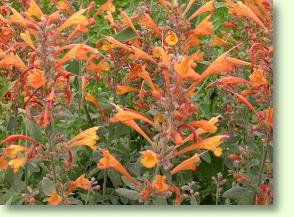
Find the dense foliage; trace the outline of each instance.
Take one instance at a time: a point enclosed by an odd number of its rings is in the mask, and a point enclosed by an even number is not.
[[[82,204],[86,205],[105,204],[180,204],[184,205],[209,204],[235,204],[270,205],[273,201],[273,122],[272,93],[273,77],[272,0],[187,0],[98,1],[50,0],[16,0],[12,1],[1,1],[0,29],[0,204],[44,204],[57,205]]]

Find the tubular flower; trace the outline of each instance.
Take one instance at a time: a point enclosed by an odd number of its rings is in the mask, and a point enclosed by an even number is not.
[[[191,15],[188,19],[188,21],[189,21],[203,13],[208,12],[213,12],[214,10],[214,0],[212,0],[208,2],[202,6]]]
[[[20,36],[25,42],[25,43],[33,49],[35,50],[36,49],[30,35],[29,31],[25,31],[25,33],[21,33]]]
[[[204,120],[202,120],[198,121],[190,122],[189,125],[195,127],[199,127],[199,128],[204,130],[206,132],[211,133],[215,133],[217,130],[217,128],[213,122]]]
[[[139,92],[139,90],[135,88],[129,86],[117,85],[116,89],[116,93],[119,95],[123,95],[130,92]]]
[[[182,17],[186,16],[185,15],[190,9],[196,0],[189,0],[189,1],[185,9],[182,14]]]
[[[30,137],[29,137],[22,135],[18,134],[14,134],[14,135],[9,136],[5,139],[0,142],[0,144],[11,143],[17,140],[25,140],[30,142],[34,144],[38,144],[38,142],[33,139]]]
[[[251,66],[251,63],[237,59],[228,57],[228,51],[220,56],[200,75],[201,77],[201,81],[208,77],[208,76],[216,74],[222,72],[228,72],[232,71],[234,65],[240,65],[247,66]]]
[[[6,159],[4,158],[6,157],[0,157],[0,169],[7,169],[8,167],[8,163]]]
[[[17,12],[14,8],[11,7],[10,9],[11,9],[12,14],[9,18],[9,22],[12,23],[19,25],[23,27],[27,27],[27,25],[28,21],[24,18],[23,18],[21,14]]]
[[[138,48],[134,46],[132,46],[132,48],[134,52],[136,58],[141,59],[145,59],[150,61],[154,63],[156,63],[156,61],[150,56],[145,52]]]
[[[175,32],[168,32],[167,37],[166,36],[165,41],[168,45],[169,46],[175,46],[178,42],[178,38]]]
[[[194,36],[194,37],[196,36],[209,35],[213,34],[213,26],[211,22],[209,20],[211,17],[211,15],[209,15],[203,19],[197,26],[196,29],[195,29],[188,31],[188,34],[190,34]]]
[[[177,152],[173,155],[177,156],[181,155],[185,153],[193,150],[202,149],[209,150],[213,152],[215,156],[219,157],[222,153],[222,149],[223,148],[219,147],[222,142],[223,139],[229,137],[226,135],[217,135],[219,136],[215,136],[204,139],[199,142],[192,145],[188,146]]]
[[[121,12],[120,14],[122,18],[121,21],[130,28],[136,33],[136,29],[132,21],[129,17],[126,12],[122,11]]]
[[[200,162],[200,159],[198,154],[197,153],[190,158],[184,161],[175,167],[171,170],[171,174],[173,175],[179,172],[179,171],[188,170],[192,170],[194,171],[198,168],[195,166],[195,162],[196,163]]]
[[[40,20],[43,15],[42,11],[41,10],[34,0],[30,0],[28,1],[29,3],[29,7],[26,12],[26,16],[27,15],[31,17],[33,17],[33,16],[38,18]]]
[[[68,1],[69,0],[59,0],[56,4],[57,9],[60,10],[64,11],[69,14],[72,14],[73,12],[71,7]]]
[[[227,86],[233,85],[237,85],[242,83],[246,84],[250,84],[250,82],[244,79],[238,77],[228,76],[226,77],[224,77],[217,79],[217,82],[221,84],[219,85],[223,88]]]
[[[20,167],[24,166],[27,161],[27,158],[26,157],[22,157],[20,158],[16,158],[12,160],[9,161],[8,164],[10,166],[14,173],[17,173]]]
[[[54,192],[50,192],[49,195],[50,196],[48,200],[48,203],[53,206],[56,206],[60,204],[62,200],[62,198],[58,193]]]
[[[5,55],[3,59],[0,62],[0,67],[7,68],[13,66],[20,70],[21,72],[25,71],[27,67],[26,66],[23,62],[19,57],[18,55],[10,54],[6,55]]]
[[[86,177],[85,179],[85,174],[83,174],[74,181],[70,181],[66,183],[67,189],[68,187],[67,191],[68,193],[74,191],[76,189],[80,188],[85,190],[89,190],[91,188],[91,184],[89,180]]]
[[[229,46],[229,45],[226,41],[221,38],[217,36],[214,36],[211,41],[210,44],[210,46],[218,46],[226,48],[230,47]]]
[[[16,158],[17,154],[17,153],[22,152],[27,152],[28,150],[28,148],[20,145],[15,145],[13,144],[5,148],[4,152],[3,152],[6,157],[12,158]]]
[[[250,82],[252,86],[252,87],[257,88],[261,86],[265,86],[268,85],[268,80],[265,78],[264,73],[262,69],[258,69],[254,68],[253,71],[254,72],[250,75],[249,76]]]
[[[140,185],[128,172],[114,156],[110,154],[108,150],[101,150],[103,156],[97,164],[97,166],[100,170],[104,170],[110,168],[112,168],[119,172],[122,175],[127,177],[133,184],[139,188],[141,187]]]
[[[82,146],[87,146],[93,150],[96,150],[97,148],[96,143],[99,139],[99,137],[96,133],[99,128],[100,127],[92,127],[80,133],[69,141],[65,146],[68,148],[70,148]]]
[[[143,166],[149,169],[155,167],[155,165],[156,165],[158,161],[157,158],[156,153],[155,153],[151,150],[147,150],[143,152],[141,152],[141,161],[140,161]]]
[[[154,180],[152,184],[152,188],[158,193],[163,193],[168,191],[169,187],[169,186],[166,182],[166,176],[156,175]]]
[[[150,16],[146,13],[144,13],[141,18],[139,22],[139,25],[143,27],[146,27],[150,29],[160,38],[162,37],[161,35],[161,31],[154,22]]]
[[[155,47],[153,50],[153,56],[158,57],[156,58],[160,58],[161,62],[167,67],[169,67],[169,66],[171,62],[170,58],[164,48],[160,47]]]
[[[241,1],[237,1],[235,4],[234,2],[230,0],[226,0],[226,6],[228,7],[229,11],[229,12],[238,17],[246,17],[250,19],[262,27],[266,30],[267,30],[267,28],[254,12]]]
[[[178,86],[182,80],[190,79],[194,81],[199,81],[200,79],[200,75],[194,71],[193,67],[192,69],[193,61],[191,58],[187,57],[183,57],[179,63],[174,64],[174,68],[179,77],[178,76],[177,82]]]
[[[57,32],[61,32],[65,29],[73,25],[77,25],[79,24],[85,26],[89,25],[88,24],[88,20],[83,14],[88,10],[86,9],[82,9],[73,14],[58,28],[57,27]]]
[[[112,48],[120,48],[126,50],[130,52],[133,50],[126,45],[120,42],[113,38],[113,37],[110,36],[106,38],[109,43],[110,43]]]
[[[61,65],[73,59],[76,59],[80,61],[84,60],[88,58],[88,53],[97,51],[95,49],[83,44],[70,44],[72,45],[68,45],[60,49],[62,50],[66,49],[70,49],[62,58],[57,61],[57,65]]]
[[[93,95],[89,93],[87,93],[85,97],[85,100],[90,103],[94,105],[97,109],[101,109],[101,105],[99,103]]]
[[[132,128],[140,134],[152,145],[154,144],[151,140],[145,133],[136,123],[134,120],[137,119],[137,120],[141,120],[148,123],[153,126],[154,124],[155,123],[151,120],[138,113],[127,111],[124,110],[118,106],[115,106],[117,111],[119,111],[115,114],[116,115],[109,120],[113,123],[115,123],[120,122]]]
[[[45,76],[44,75],[44,71],[37,69],[33,69],[29,74],[27,77],[27,82],[28,80],[29,85],[35,89],[38,89],[44,86],[46,82]]]
[[[106,11],[115,12],[115,8],[113,4],[112,5],[112,0],[108,0],[108,1],[101,5],[97,10],[93,16],[94,17],[95,17]]]

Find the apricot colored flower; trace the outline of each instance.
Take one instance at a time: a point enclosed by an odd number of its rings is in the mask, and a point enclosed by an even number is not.
[[[54,192],[50,192],[49,195],[50,196],[48,200],[48,203],[53,206],[56,206],[60,204],[62,200],[62,198],[58,193]]]
[[[201,81],[208,77],[208,76],[223,72],[231,72],[233,68],[233,66],[237,65],[250,66],[251,66],[251,63],[237,59],[228,57],[228,52],[225,52],[225,53],[221,55],[212,63],[210,65],[201,75]]]
[[[8,54],[4,56],[4,57],[0,62],[0,68],[3,68],[1,67],[7,68],[13,66],[20,70],[21,72],[25,71],[27,67],[26,66],[23,62],[19,57],[16,53],[16,55],[12,54]]]
[[[195,11],[188,19],[188,21],[189,21],[203,13],[208,12],[213,12],[214,10],[214,0],[212,0],[208,2]]]
[[[40,20],[43,15],[43,14],[40,8],[34,0],[30,0],[28,1],[29,3],[29,7],[26,12],[26,16],[27,15],[31,17],[35,17],[39,19]]]
[[[215,36],[211,39],[210,44],[210,46],[218,46],[226,48],[230,47],[229,46],[229,45],[226,41],[221,38],[217,36]]]
[[[96,133],[99,128],[100,127],[92,127],[80,133],[69,141],[65,146],[68,148],[70,148],[82,146],[87,146],[93,150],[96,150],[97,148],[96,143],[99,139],[99,137]]]
[[[230,0],[226,0],[226,6],[228,7],[229,11],[229,12],[238,17],[246,17],[250,19],[262,27],[266,30],[267,30],[267,28],[264,24],[252,10],[245,4],[241,1],[237,1],[236,3]]]
[[[78,24],[86,26],[88,25],[88,20],[83,14],[88,10],[86,9],[82,9],[73,14],[58,28],[57,27],[57,32],[60,32],[69,27],[73,25],[78,25]]]
[[[145,59],[150,61],[154,63],[156,63],[156,62],[152,57],[142,50],[134,46],[131,46],[134,52],[136,58],[141,59]]]
[[[178,86],[182,80],[190,79],[194,81],[199,81],[200,79],[200,75],[197,73],[196,73],[192,67],[193,63],[193,59],[192,59],[188,57],[182,57],[182,58],[179,63],[175,63],[174,66],[174,68],[177,74],[178,74],[177,82]]]
[[[4,158],[6,157],[0,157],[0,169],[7,169],[8,167],[8,163],[6,159]]]
[[[268,85],[268,80],[265,78],[264,73],[262,69],[258,69],[254,68],[252,74],[249,75],[249,77],[251,84],[254,88],[257,88],[264,85],[264,86]]]
[[[15,158],[17,155],[17,153],[22,152],[27,152],[28,150],[28,148],[20,145],[15,145],[13,144],[5,148],[3,153],[4,153],[5,156],[11,158]]]
[[[89,190],[91,188],[91,184],[89,180],[86,177],[85,179],[85,174],[83,174],[74,181],[70,181],[66,183],[67,189],[68,187],[67,191],[68,193],[74,191],[76,189],[81,188],[79,189]]]
[[[29,31],[25,31],[25,33],[21,33],[20,36],[25,42],[25,43],[33,49],[35,50],[36,49],[30,35]]]
[[[21,14],[17,12],[14,8],[10,7],[10,9],[12,13],[12,15],[10,15],[9,20],[10,23],[14,23],[23,27],[27,27],[27,23],[28,21],[24,18],[23,18]]]
[[[209,35],[213,34],[213,27],[212,22],[209,21],[209,20],[211,17],[211,15],[209,15],[203,19],[197,26],[196,28],[189,31],[188,30],[188,34],[190,34],[194,36],[194,37],[196,36]]]
[[[87,59],[90,52],[94,52],[97,51],[93,48],[84,44],[70,44],[72,45],[68,45],[61,48],[61,50],[69,49],[69,50],[62,58],[57,61],[57,65],[61,65],[71,60],[75,59],[81,61]]]
[[[182,14],[182,17],[186,16],[185,15],[190,9],[196,0],[189,0],[185,9]]]
[[[14,173],[18,172],[19,168],[23,166],[24,166],[27,161],[27,158],[26,157],[22,157],[20,158],[16,158],[12,160],[9,161],[8,164],[10,166]]]
[[[114,117],[113,116],[110,120],[110,122],[115,123],[120,122],[132,128],[144,137],[149,143],[153,145],[153,142],[137,124],[134,120],[141,120],[148,123],[153,126],[154,124],[155,123],[151,120],[140,114],[136,112],[130,111],[126,111],[119,107],[120,106],[115,106],[117,111],[117,112]]]
[[[160,38],[162,37],[161,35],[161,31],[154,22],[150,16],[146,13],[144,13],[141,18],[139,22],[139,25],[143,27],[146,27],[150,29]]]
[[[103,149],[101,151],[103,155],[103,159],[102,157],[97,164],[97,167],[101,170],[106,170],[104,169],[112,168],[119,172],[122,175],[128,178],[133,184],[139,188],[140,188],[140,185],[129,173],[114,156],[110,154],[108,150]]]
[[[117,85],[116,89],[116,93],[119,95],[123,95],[130,92],[139,92],[139,90],[135,88],[128,86],[121,85]]]
[[[223,139],[229,137],[226,135],[217,135],[219,136],[215,136],[204,139],[199,142],[192,145],[186,147],[175,153],[175,156],[178,156],[183,154],[187,152],[199,149],[203,149],[212,151],[214,154],[214,155],[218,157],[221,156],[222,152],[223,151],[221,147],[219,147],[220,145],[223,141]]]
[[[179,172],[180,171],[186,170],[190,170],[194,171],[198,168],[195,166],[195,162],[196,163],[200,162],[200,159],[198,154],[197,153],[190,158],[184,161],[175,167],[171,170],[171,174],[173,175]]]
[[[28,84],[33,88],[36,89],[38,89],[44,86],[46,82],[45,76],[44,75],[44,71],[37,69],[33,69],[29,74],[27,77]]]
[[[122,18],[121,19],[122,22],[130,28],[136,33],[136,29],[132,21],[129,17],[126,12],[122,11],[121,12],[120,14]]]
[[[158,193],[163,193],[168,191],[169,187],[169,186],[166,182],[166,176],[156,175],[154,180],[152,184],[152,188]]]
[[[190,122],[189,125],[194,127],[198,127],[204,130],[209,133],[215,133],[217,130],[217,128],[213,122],[204,120],[202,120],[198,121]]]
[[[94,17],[95,17],[106,11],[115,12],[115,8],[113,4],[112,5],[112,0],[108,0],[108,1],[101,5],[97,10],[93,16]]]
[[[130,52],[133,50],[126,45],[113,38],[114,37],[110,36],[106,38],[109,43],[110,43],[112,48],[120,48],[126,50]]]
[[[69,14],[72,14],[73,12],[71,7],[68,1],[69,0],[59,0],[56,4],[56,6],[58,10],[62,10]]]
[[[155,165],[156,165],[158,161],[157,158],[156,153],[155,153],[151,150],[148,150],[141,152],[141,161],[140,161],[143,166],[149,169],[155,167]]]
[[[199,36],[189,35],[185,41],[183,45],[183,51],[185,52],[189,50],[191,48],[200,44],[200,41],[198,37]]]
[[[170,58],[164,48],[160,47],[155,47],[153,50],[153,56],[158,57],[156,58],[160,58],[161,62],[167,67],[169,67],[169,66],[171,62]]]
[[[221,88],[222,87],[224,87],[232,85],[244,83],[245,84],[250,84],[250,82],[242,78],[231,76],[227,76],[225,77],[224,77],[217,79],[217,82],[220,83]]]
[[[168,32],[166,39],[165,37],[165,41],[169,46],[173,46],[177,44],[178,42],[178,38],[175,32]]]
[[[99,103],[93,95],[89,93],[87,93],[85,97],[85,100],[90,103],[94,105],[97,109],[101,109],[101,105]]]

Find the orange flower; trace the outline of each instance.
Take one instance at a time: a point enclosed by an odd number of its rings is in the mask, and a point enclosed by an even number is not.
[[[17,153],[22,152],[27,152],[28,150],[28,148],[20,145],[15,145],[13,144],[5,148],[4,152],[3,152],[5,156],[11,158],[15,158],[17,155]]]
[[[268,80],[265,78],[264,73],[262,69],[258,69],[254,68],[253,71],[253,72],[249,77],[252,87],[257,88],[261,86],[265,86],[268,85]]]
[[[40,20],[43,15],[42,11],[41,10],[34,0],[29,0],[29,7],[26,12],[26,15],[32,17],[34,16],[35,17],[39,19]]]
[[[57,27],[57,32],[60,32],[69,27],[73,25],[78,25],[78,24],[86,26],[88,25],[88,20],[83,14],[88,10],[86,9],[82,9],[71,15],[58,29]]]
[[[169,46],[173,46],[176,45],[178,41],[178,37],[177,37],[176,33],[172,32],[168,32],[168,34],[166,38],[165,37],[165,41]]]
[[[200,44],[200,40],[199,40],[198,36],[193,35],[189,35],[185,41],[183,45],[183,51],[186,52],[191,48]]]
[[[120,14],[122,18],[121,19],[122,22],[130,28],[136,33],[136,29],[132,21],[129,17],[126,12],[122,11],[121,12]]]
[[[74,181],[70,181],[66,183],[66,185],[68,189],[67,188],[67,193],[71,192],[78,188],[84,189],[85,190],[89,190],[91,188],[91,184],[89,180],[86,177],[85,179],[85,174],[83,174]]]
[[[134,52],[136,58],[141,59],[145,59],[150,61],[154,63],[156,63],[156,61],[150,56],[145,52],[138,48],[134,46],[131,46]]]
[[[215,133],[217,130],[217,128],[213,122],[204,120],[202,120],[198,121],[190,122],[189,125],[195,127],[195,126],[200,128],[204,130],[206,132],[211,133]]]
[[[186,16],[185,15],[190,9],[196,0],[189,0],[189,1],[185,9],[182,14],[182,17]]]
[[[45,76],[44,75],[44,71],[37,69],[33,69],[29,74],[27,77],[27,80],[30,86],[35,89],[38,89],[44,86],[46,82]]]
[[[96,150],[97,148],[96,143],[99,139],[99,137],[96,133],[99,128],[100,127],[92,127],[80,133],[69,141],[65,146],[68,148],[70,148],[82,146],[87,146],[93,150]]]
[[[244,83],[244,84],[248,84],[251,83],[246,80],[238,77],[228,76],[226,77],[224,77],[217,79],[217,82],[221,84],[221,87],[225,87],[229,85],[239,84]]]
[[[96,49],[93,48],[89,46],[82,44],[73,44],[65,46],[60,49],[61,50],[69,49],[69,50],[62,58],[57,61],[57,65],[61,65],[73,59],[76,59],[80,61],[84,60],[88,58],[88,53],[92,52],[96,52]]]
[[[209,35],[213,34],[213,26],[211,22],[209,20],[211,17],[211,15],[209,15],[203,19],[197,26],[196,29],[195,29],[188,31],[188,34],[190,34],[194,36],[194,37],[196,36]]]
[[[49,195],[50,196],[48,200],[48,203],[53,206],[56,206],[60,204],[62,200],[62,198],[58,193],[54,192],[50,192]]]
[[[238,17],[246,17],[250,19],[262,27],[266,30],[267,30],[267,28],[254,12],[241,1],[237,1],[235,4],[234,2],[230,0],[226,0],[226,5],[228,8],[230,13],[231,13]]]
[[[106,170],[104,169],[112,168],[116,170],[122,175],[127,177],[133,184],[139,188],[141,187],[140,185],[128,172],[113,155],[110,154],[108,150],[104,150],[102,149],[101,151],[103,155],[103,159],[102,157],[98,163],[97,162],[97,167],[101,170]]]
[[[149,169],[155,167],[155,165],[156,165],[158,161],[157,158],[156,153],[155,153],[151,150],[148,150],[141,152],[141,161],[140,161],[143,166]]]
[[[27,27],[27,21],[28,23],[27,19],[24,19],[21,14],[17,12],[14,8],[10,7],[11,11],[13,14],[9,17],[9,21],[10,23],[14,23],[19,25],[23,27]]]
[[[150,28],[159,38],[163,37],[161,35],[161,31],[154,22],[150,16],[146,13],[144,13],[139,22],[139,24],[140,26]]]
[[[116,93],[119,95],[121,95],[131,92],[139,92],[139,90],[135,88],[129,86],[117,85],[116,89]]]
[[[0,157],[0,169],[7,169],[8,167],[8,163],[6,159],[4,158],[6,157]]]
[[[108,1],[101,5],[97,10],[93,16],[94,17],[95,17],[102,13],[106,11],[115,12],[115,8],[112,3],[112,0],[108,0]]]
[[[99,103],[93,95],[89,93],[87,93],[85,97],[85,100],[90,103],[94,105],[97,109],[101,109],[101,105]]]
[[[251,66],[251,63],[237,59],[228,57],[228,52],[226,52],[218,57],[201,75],[201,81],[205,79],[206,77],[222,72],[228,72],[232,71],[234,65],[238,65]]]
[[[198,154],[197,153],[190,158],[184,161],[175,167],[171,170],[171,174],[173,175],[179,172],[179,171],[188,170],[192,170],[194,171],[198,168],[195,166],[195,162],[196,163],[200,162],[200,159]]]
[[[182,80],[185,80],[190,79],[194,81],[199,81],[200,79],[200,77],[198,73],[196,73],[192,67],[193,65],[193,59],[188,57],[182,57],[180,63],[178,63],[174,64],[174,68],[176,72],[178,75],[177,81],[177,85],[179,85]]]
[[[273,107],[272,109],[271,107],[263,111],[265,117],[264,118],[265,123],[269,125],[272,129],[273,127]]]
[[[229,45],[226,41],[221,38],[217,36],[214,36],[211,41],[210,44],[210,46],[218,46],[226,48],[230,47],[229,46]]]
[[[170,58],[164,48],[160,47],[155,47],[153,50],[153,56],[158,57],[156,58],[160,58],[161,62],[167,67],[169,67],[169,66],[171,62]]]
[[[20,56],[12,54],[9,54],[5,55],[3,59],[0,62],[0,68],[5,67],[3,68],[7,68],[13,66],[17,68],[22,72],[26,70],[27,67],[26,66],[23,62],[19,57]]]
[[[212,0],[208,2],[195,11],[188,19],[188,21],[189,21],[203,13],[208,12],[213,12],[214,10],[214,0]]]
[[[18,172],[19,168],[23,166],[24,166],[27,161],[27,158],[26,157],[22,157],[20,158],[16,158],[12,160],[9,161],[8,164],[10,166],[14,173]]]
[[[111,45],[112,48],[120,48],[126,50],[130,52],[133,50],[126,45],[118,41],[111,36],[110,36],[106,38]]]
[[[166,176],[156,175],[154,180],[152,184],[152,188],[156,190],[157,193],[163,193],[167,191],[168,191],[169,187],[169,186],[166,182]]]
[[[20,36],[25,42],[25,43],[31,47],[31,48],[35,50],[36,49],[32,40],[30,36],[30,35],[29,31],[25,31],[25,33],[21,33]]]
[[[153,126],[154,124],[154,122],[153,121],[138,113],[130,111],[126,111],[121,108],[120,107],[115,105],[116,110],[118,111],[115,115],[115,116],[110,119],[110,122],[115,123],[120,122],[132,128],[144,137],[150,144],[154,145],[154,144],[151,140],[145,133],[136,123],[134,120],[141,120],[148,123]]]
[[[222,142],[223,139],[229,137],[226,135],[217,135],[219,136],[215,136],[204,139],[199,142],[192,145],[188,146],[177,152],[176,152],[174,156],[177,156],[193,150],[200,149],[211,150],[214,154],[214,155],[218,157],[221,156],[222,152],[222,148],[220,147],[219,147]]]
[[[66,0],[60,0],[56,3],[56,7],[58,10],[62,10],[68,13],[68,14],[72,14],[73,12],[71,7],[68,1]]]

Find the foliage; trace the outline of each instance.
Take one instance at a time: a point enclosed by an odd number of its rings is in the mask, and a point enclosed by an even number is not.
[[[16,1],[2,1],[0,18],[0,93],[2,97],[0,106],[0,204],[78,204],[90,205],[103,204],[178,204],[188,205],[205,204],[245,204],[270,205],[273,201],[272,155],[273,151],[273,127],[272,88],[273,84],[272,0],[253,0],[197,1],[193,0],[121,1],[20,0]]]

